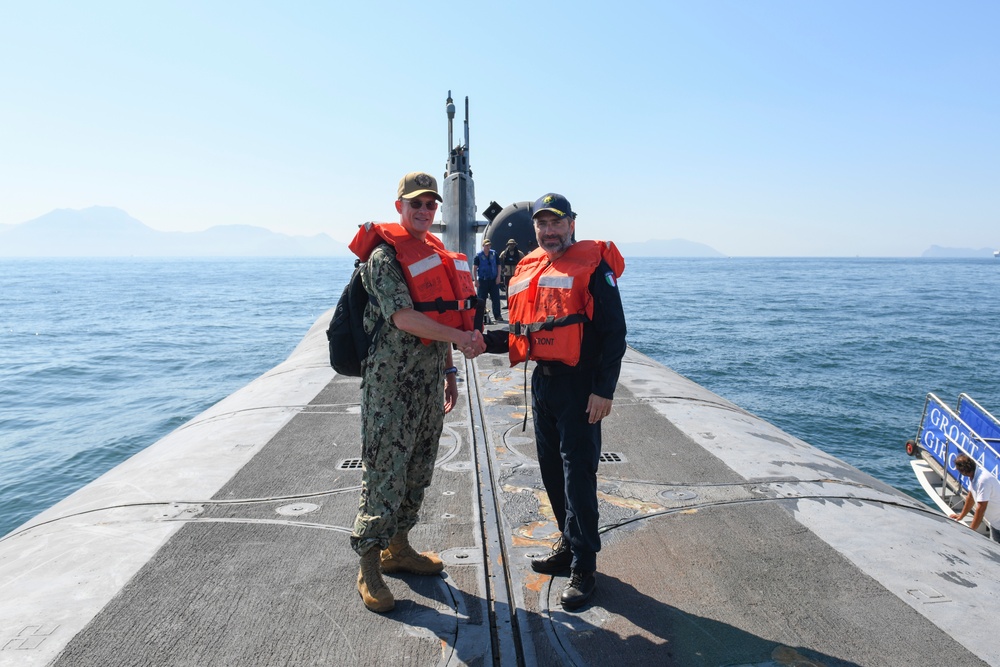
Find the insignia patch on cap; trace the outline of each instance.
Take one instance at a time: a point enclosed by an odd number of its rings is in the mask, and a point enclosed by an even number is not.
[[[421,173],[416,176],[414,180],[417,185],[421,187],[427,187],[431,185],[431,179],[426,173]]]
[[[551,196],[548,196],[544,197],[543,201],[546,205],[550,204],[554,201],[554,197],[550,195]]]
[[[615,277],[613,272],[610,271],[605,273],[605,279],[609,286],[616,287],[616,282]]]

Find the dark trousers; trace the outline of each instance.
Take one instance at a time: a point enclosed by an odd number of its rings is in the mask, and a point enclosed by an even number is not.
[[[600,423],[590,425],[585,411],[592,384],[587,372],[550,376],[544,375],[540,367],[536,367],[532,377],[532,406],[537,454],[543,483],[559,528],[573,551],[572,567],[584,571],[596,571],[596,554],[601,548],[597,494],[597,472],[601,448]]]
[[[496,278],[490,279],[480,279],[478,284],[477,295],[478,298],[484,300],[489,296],[492,301],[492,310],[495,321],[501,318],[500,292],[499,286],[496,282]]]

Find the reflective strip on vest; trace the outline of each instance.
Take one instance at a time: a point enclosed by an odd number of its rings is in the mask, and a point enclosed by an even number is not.
[[[408,266],[407,268],[410,272],[411,276],[415,277],[442,264],[440,256],[436,254],[433,254]]]
[[[573,276],[561,276],[551,275],[547,276],[543,275],[538,282],[538,287],[543,287],[563,289],[572,289],[573,287],[574,280]]]
[[[454,263],[457,269],[461,271],[471,272],[470,267],[467,261],[463,260],[455,259]]]
[[[515,283],[511,283],[508,287],[508,297],[515,295],[527,288],[528,288],[530,284],[530,280],[525,280]]]

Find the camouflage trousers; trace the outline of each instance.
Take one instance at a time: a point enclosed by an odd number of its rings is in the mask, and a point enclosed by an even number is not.
[[[362,388],[362,420],[363,460],[362,487],[358,513],[352,531],[351,546],[361,556],[374,546],[384,549],[396,532],[408,530],[416,524],[426,488],[431,484],[444,419],[443,404],[443,384],[435,383],[436,389],[428,392],[407,392],[403,397],[397,391],[381,392],[372,383]]]

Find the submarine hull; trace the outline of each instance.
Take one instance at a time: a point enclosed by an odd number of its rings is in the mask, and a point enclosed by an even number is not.
[[[397,608],[384,616],[366,611],[355,588],[358,560],[348,543],[361,485],[359,379],[336,376],[328,364],[325,331],[329,313],[318,320],[289,359],[0,541],[0,665],[280,665],[393,663],[440,665],[656,664],[675,665],[861,665],[1000,664],[993,630],[1000,596],[1000,547],[847,464],[810,446],[630,348],[625,358],[613,413],[603,424],[603,453],[598,475],[602,533],[597,589],[587,606],[569,613],[557,603],[565,579],[533,573],[529,560],[548,551],[557,534],[535,461],[531,423],[524,431],[526,368],[510,368],[505,357],[484,355],[460,368],[461,404],[447,416],[432,485],[411,538],[418,550],[438,550],[447,565],[443,576],[387,575]]]

